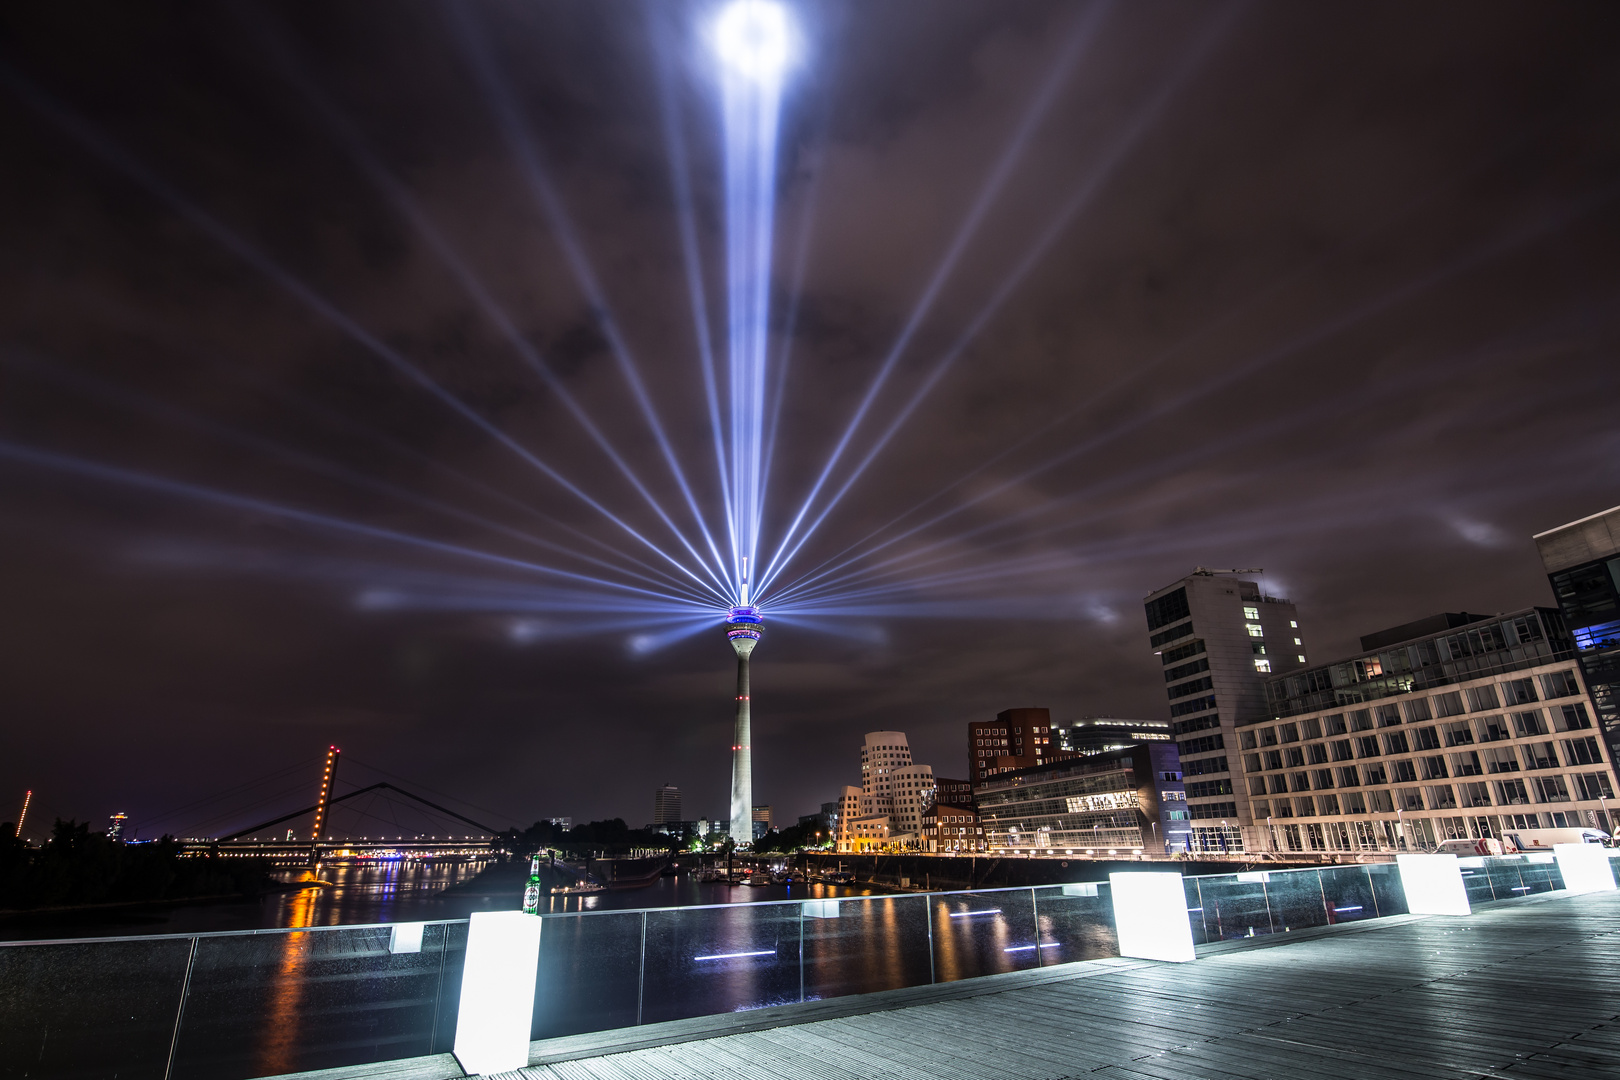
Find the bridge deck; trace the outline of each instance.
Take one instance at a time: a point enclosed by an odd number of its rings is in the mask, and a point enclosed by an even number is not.
[[[1199,962],[1184,965],[1112,960],[800,1006],[536,1043],[532,1066],[508,1076],[516,1080],[916,1080],[939,1077],[973,1080],[1097,1076],[1119,1080],[1161,1080],[1300,1077],[1409,1080],[1496,1075],[1580,1079],[1620,1076],[1620,893],[1573,896],[1558,894],[1495,905],[1463,919],[1406,917],[1201,948]],[[374,1076],[443,1077],[447,1057],[379,1067]]]

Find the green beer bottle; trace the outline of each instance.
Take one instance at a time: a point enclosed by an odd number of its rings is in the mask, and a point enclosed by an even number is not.
[[[527,914],[538,914],[538,909],[541,892],[541,886],[539,874],[540,857],[537,851],[531,858],[530,874],[524,892],[522,911]]]

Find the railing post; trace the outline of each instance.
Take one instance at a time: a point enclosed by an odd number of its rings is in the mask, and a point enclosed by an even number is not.
[[[645,967],[645,955],[648,919],[648,912],[643,909],[641,922],[640,957],[638,972],[638,991],[636,1023],[639,1027],[643,1022]]]
[[[1376,897],[1376,888],[1370,870],[1370,866],[1364,865],[1364,871],[1368,881],[1369,893],[1375,912],[1375,918],[1381,918],[1381,914],[1378,905]]]
[[[801,1004],[805,1001],[805,967],[804,944],[804,906],[802,902],[797,905],[799,938],[798,945],[798,958],[800,990],[799,1000]]]
[[[1032,916],[1034,921],[1035,949],[1037,960],[1037,967],[1043,966],[1041,955],[1041,934],[1039,920],[1038,905],[1035,888],[1031,887]]]
[[[185,1007],[189,992],[189,985],[200,938],[193,935],[191,942],[173,1029],[169,1051],[164,1074],[164,1080],[170,1080],[176,1053]]]
[[[430,1039],[427,1052],[431,1056],[437,1053],[437,1030],[443,1005],[442,998],[444,968],[449,945],[450,923],[440,923],[441,936],[440,949],[440,962],[435,991],[433,1020],[430,1031]]]
[[[934,984],[937,980],[934,954],[933,917],[933,906],[929,894],[924,894],[923,899],[925,906],[925,921],[927,929],[930,972],[930,984]]]

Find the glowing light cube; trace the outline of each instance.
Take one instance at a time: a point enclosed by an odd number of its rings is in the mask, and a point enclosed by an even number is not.
[[[1454,915],[1470,915],[1471,909],[1456,856],[1447,854],[1398,854],[1397,862],[1409,910],[1413,914]]]
[[[1182,875],[1178,873],[1144,872],[1118,872],[1110,874],[1111,895],[1121,956],[1179,962],[1195,960],[1195,950],[1188,916]]]
[[[458,1063],[471,1076],[518,1070],[528,1064],[542,918],[519,911],[473,912],[470,920],[454,1050]]]
[[[1580,893],[1616,890],[1616,883],[1614,873],[1606,849],[1596,844],[1575,843],[1554,845],[1555,858],[1567,890],[1573,893]]]
[[[840,918],[839,902],[837,899],[814,899],[802,902],[801,910],[804,918]]]
[[[397,923],[392,926],[389,949],[390,954],[420,954],[425,923],[414,922],[412,923]]]

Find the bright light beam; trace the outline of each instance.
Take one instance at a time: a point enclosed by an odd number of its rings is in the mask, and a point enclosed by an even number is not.
[[[520,570],[587,583],[612,590],[654,597],[671,603],[687,601],[649,590],[446,542],[434,540],[217,489],[7,441],[0,441],[0,459],[140,490],[156,491],[186,500],[260,514],[336,532],[376,539]]]
[[[758,527],[762,495],[762,468],[778,135],[782,81],[792,53],[792,31],[784,8],[768,0],[735,0],[717,17],[712,30],[713,47],[721,62],[721,99],[725,148],[724,153],[730,431],[733,526],[733,571],[738,599],[742,604],[746,566],[757,561]]]
[[[1457,256],[1440,267],[1417,276],[1290,341],[1259,353],[1244,364],[1224,369],[1219,375],[1168,399],[1046,461],[901,534],[909,535],[964,511],[1058,466],[1092,451],[1258,373],[1287,356],[1321,344],[1356,325],[1382,315],[1422,294],[1514,249],[1547,238],[1620,194],[1620,187],[1609,187],[1587,196],[1559,212],[1518,227]]]
[[[713,556],[715,568],[723,572],[725,564],[689,484],[591,264],[570,223],[559,195],[550,181],[520,107],[499,73],[499,66],[471,5],[453,4],[445,9],[496,116],[504,137],[517,158],[534,197],[539,204],[593,312],[621,372]],[[690,551],[685,537],[677,532]]]
[[[801,525],[928,312],[1019,161],[1057,93],[1066,82],[1083,48],[1089,43],[1109,4],[1096,4],[1089,7],[1067,39],[1059,55],[984,183],[899,335],[888,352],[851,419],[793,519],[759,581],[757,593],[763,591],[788,556],[784,555]]]
[[[254,20],[282,74],[303,96],[371,182],[379,188],[431,249],[472,300],[526,363],[539,377],[699,565],[709,567],[642,480],[536,350],[399,179],[375,155],[357,129],[317,85],[279,34],[263,20]],[[593,278],[586,281],[586,290],[594,305],[602,305],[600,295],[590,295],[596,284]],[[724,587],[723,582],[710,571],[716,585]],[[603,322],[612,323],[604,308]]]
[[[1234,6],[1218,17],[1184,61],[1175,77],[1166,80],[1144,109],[1139,110],[1123,137],[1117,138],[1090,173],[999,286],[949,350],[935,364],[927,376],[784,558],[773,557],[773,566],[762,575],[757,593],[763,593],[783,566],[800,550],[957,360],[1074,221],[1084,211],[1146,134],[1154,128],[1161,114],[1223,35],[1238,8]],[[838,451],[840,455],[853,431],[852,425]],[[818,491],[831,467],[831,462],[814,489]],[[1089,38],[1089,33],[1077,32],[1076,39]],[[795,529],[804,516],[803,510],[794,521]]]
[[[211,421],[171,404],[79,372],[72,372],[9,352],[0,354],[0,363],[98,400],[145,414],[171,426],[188,428],[210,437],[253,450],[303,470],[412,505],[619,574],[662,588],[687,589],[686,582],[656,572],[661,581],[433,498],[281,444],[236,427]]]
[[[700,256],[690,176],[690,165],[677,107],[676,84],[663,26],[655,19],[649,19],[651,47],[658,63],[661,92],[658,96],[682,250],[684,268],[706,402],[708,409],[727,534],[731,542],[734,579],[736,575],[738,537],[726,445],[725,428],[720,408],[717,374],[704,273]]]
[[[1503,160],[1510,151],[1518,149],[1525,140],[1516,138],[1508,147],[1495,150],[1399,208],[1396,212],[1361,239],[1360,244],[1323,252],[1279,276],[1238,304],[1227,307],[1215,319],[1157,354],[1147,362],[1130,366],[1129,372],[1104,389],[1102,394],[1115,394],[1129,386],[1143,382],[1188,348],[1254,311],[1301,278],[1392,229],[1443,198],[1452,196],[1457,186]],[[1092,401],[1066,412],[1016,441],[947,485],[799,577],[790,587],[811,583],[840,568],[862,560],[914,534],[929,523],[910,529],[850,558],[843,558],[1011,455],[1098,404]]]
[[[385,343],[304,282],[198,206],[88,122],[61,105],[9,65],[0,62],[0,79],[90,154],[124,174],[224,248],[265,275],[278,286],[354,339],[397,371],[517,456],[708,590],[716,587],[660,547],[433,379],[428,374]]]

